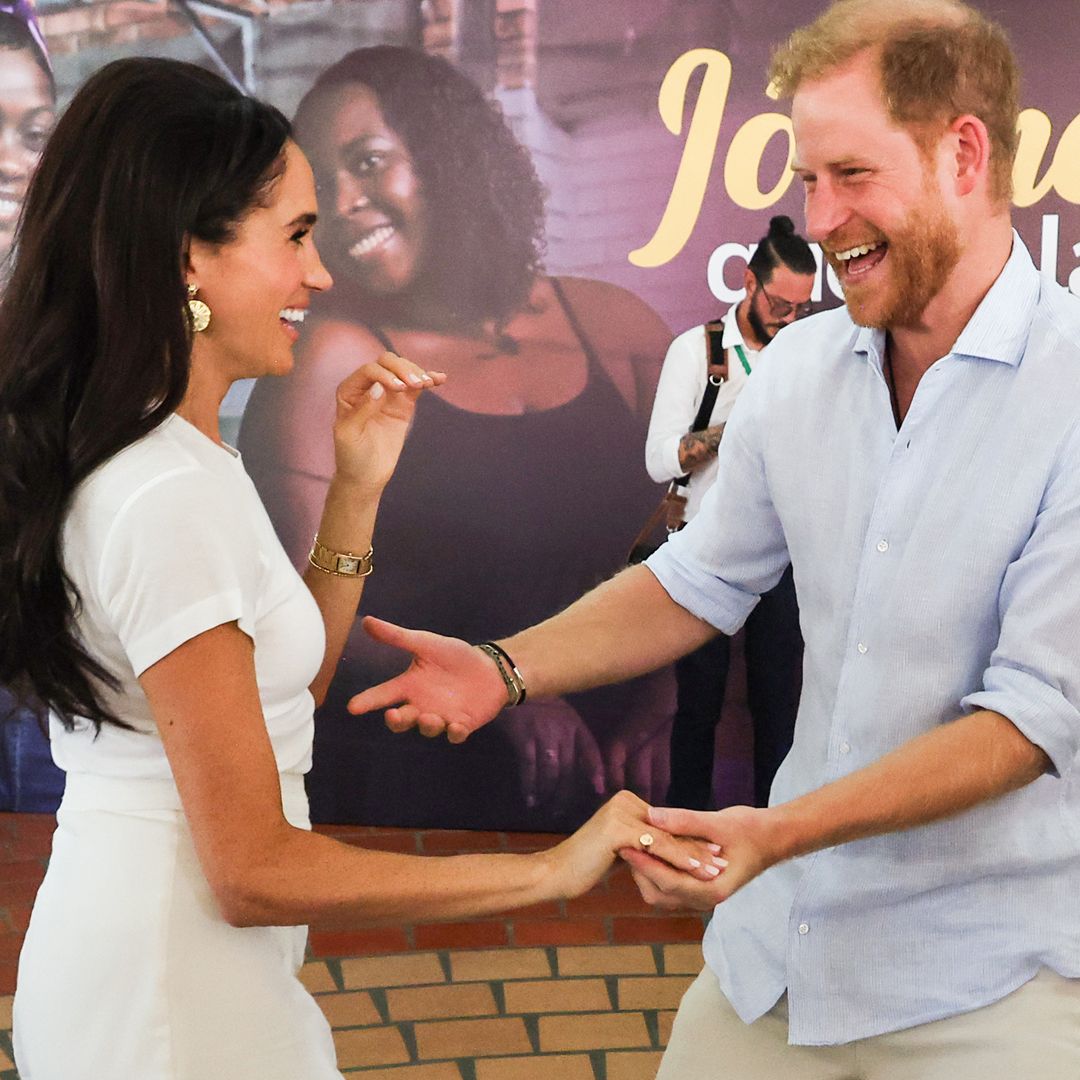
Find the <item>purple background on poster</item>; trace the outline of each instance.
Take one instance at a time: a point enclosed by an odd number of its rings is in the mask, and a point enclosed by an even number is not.
[[[741,177],[741,190],[772,188],[785,172],[787,143],[782,134],[770,139],[758,165],[750,154],[729,153],[733,141],[756,116],[787,110],[765,96],[765,72],[770,46],[807,17],[807,6],[794,0],[601,0],[584,6],[575,0],[465,0],[460,6],[392,0],[314,5],[283,3],[268,9],[246,0],[215,13],[194,5],[205,39],[179,10],[109,1],[80,4],[44,0],[37,6],[54,58],[62,103],[87,74],[117,55],[171,55],[223,70],[290,113],[320,70],[353,48],[383,42],[418,45],[451,57],[501,104],[547,187],[548,271],[620,284],[652,306],[674,332],[716,315],[735,299],[743,265],[736,248],[761,236],[772,213],[787,213],[801,225],[801,196],[793,183],[777,201],[751,209],[731,197],[725,173]],[[1056,186],[1016,212],[1016,222],[1038,264],[1080,293],[1080,207],[1080,107],[1072,0],[1043,0],[1038,4],[985,0],[977,5],[1009,29],[1024,69],[1022,107],[1045,114],[1049,135],[1039,130],[1039,116],[1025,116],[1023,146],[1032,164],[1018,191],[1023,201],[1048,171]],[[691,49],[712,49],[730,59],[732,74],[707,185],[694,228],[678,253],[654,266],[633,265],[629,254],[647,243],[664,215],[682,155],[701,72],[693,79],[681,134],[667,131],[656,109],[660,85],[672,64]],[[498,787],[516,767],[504,749],[478,747],[454,762],[459,787],[493,791],[472,813],[456,820],[454,783],[438,783],[452,750],[439,749],[419,774],[408,754],[367,768],[382,789],[374,811],[365,806],[365,820],[497,826],[566,826],[579,812],[524,811],[519,793]],[[726,732],[727,768],[719,770],[721,801],[745,796],[745,729],[737,724]],[[250,387],[242,386],[225,402],[225,430],[234,435]],[[354,766],[347,758],[337,764],[346,783]],[[823,282],[822,302],[837,302]],[[429,808],[415,814],[418,794]]]

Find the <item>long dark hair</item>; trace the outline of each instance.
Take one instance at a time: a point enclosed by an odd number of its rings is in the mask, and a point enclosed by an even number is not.
[[[429,250],[435,254],[425,268],[424,281],[437,298],[466,322],[506,321],[526,303],[544,253],[544,192],[527,149],[518,142],[498,105],[488,100],[478,86],[446,60],[412,48],[385,45],[357,49],[323,72],[302,100],[295,117],[301,145],[308,112],[330,92],[356,83],[372,89],[385,120],[407,146],[427,202],[433,231]],[[319,177],[324,191],[333,178]]]
[[[99,70],[77,93],[49,139],[26,199],[12,275],[0,305],[0,628],[0,679],[30,701],[50,706],[69,730],[77,717],[123,724],[102,704],[102,685],[116,686],[115,677],[84,649],[72,627],[80,600],[64,571],[59,537],[73,489],[99,465],[161,424],[176,409],[187,389],[192,332],[185,302],[184,251],[188,238],[227,243],[247,211],[264,200],[281,170],[289,123],[276,109],[244,96],[220,78],[198,67],[174,61],[142,58],[116,61]]]

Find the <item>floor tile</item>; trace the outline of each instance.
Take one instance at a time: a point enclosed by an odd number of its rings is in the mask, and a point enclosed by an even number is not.
[[[382,1024],[383,1020],[370,995],[360,991],[316,995],[316,1001],[324,1013],[332,1028],[374,1025]]]
[[[535,1055],[506,1058],[493,1058],[481,1059],[476,1062],[476,1080],[535,1080],[542,1076],[544,1080],[596,1080],[590,1057],[583,1055]]]
[[[611,1005],[606,985],[602,979],[553,979],[534,981],[509,982],[504,985],[505,1011],[510,1014],[548,1013],[588,1011],[595,1012],[610,1009]]]
[[[623,1052],[610,1052],[606,1054],[606,1080],[654,1080],[662,1057],[662,1051],[645,1051]]]
[[[541,1051],[580,1050],[615,1048],[653,1048],[643,1013],[622,1013],[610,1013],[540,1016],[539,1021],[540,1047]]]
[[[703,966],[703,957],[700,943],[696,944],[668,944],[663,947],[664,969],[666,974],[699,974]]]
[[[413,953],[379,957],[360,957],[345,959],[341,962],[344,986],[348,988],[386,987],[445,982],[445,976],[438,956],[434,953]]]
[[[530,1053],[532,1048],[524,1023],[520,1018],[503,1018],[433,1021],[416,1024],[414,1029],[420,1060],[447,1058],[498,1056]]]
[[[347,1075],[361,1077],[365,1080],[461,1080],[462,1075],[456,1062],[440,1062],[369,1069],[364,1069],[359,1072],[351,1072]]]
[[[682,996],[697,976],[679,975],[680,976],[624,977],[618,980],[618,1002],[620,1010],[637,1009],[670,1009],[677,1008]]]
[[[550,976],[552,972],[548,956],[543,949],[501,949],[466,952],[460,951],[451,953],[450,958],[452,977],[455,981],[531,978]]]
[[[396,1026],[345,1030],[334,1031],[334,1040],[337,1051],[339,1068],[367,1065],[377,1065],[409,1062],[410,1057],[401,1034]]]
[[[646,945],[626,945],[622,946],[602,946],[568,947],[557,949],[559,975],[656,974],[656,966],[652,949]]]
[[[386,993],[390,1020],[397,1021],[461,1017],[492,1016],[497,1014],[498,1010],[490,987],[484,983],[466,983],[459,985],[446,985],[391,989]]]
[[[309,961],[302,966],[299,975],[300,980],[310,993],[314,993],[338,990],[337,986],[325,962],[321,961]]]

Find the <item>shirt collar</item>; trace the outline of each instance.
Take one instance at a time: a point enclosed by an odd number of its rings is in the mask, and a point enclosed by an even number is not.
[[[1041,290],[1040,276],[1023,241],[1014,228],[1012,249],[1006,264],[964,328],[950,351],[950,355],[986,359],[1017,367],[1022,358]],[[859,326],[852,346],[855,352],[867,355],[880,369],[885,351],[885,331]]]
[[[739,304],[731,306],[723,318],[724,328],[721,344],[724,349],[730,349],[739,344],[750,355],[756,354],[756,350],[747,345],[739,328],[736,312]]]

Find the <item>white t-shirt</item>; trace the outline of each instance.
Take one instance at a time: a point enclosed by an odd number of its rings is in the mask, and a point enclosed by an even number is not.
[[[651,478],[658,483],[668,482],[685,473],[679,464],[679,443],[690,429],[703,398],[707,379],[707,350],[704,326],[696,326],[676,337],[669,347],[659,379],[646,442],[646,468]],[[736,344],[741,345],[752,367],[757,353],[744,344],[733,306],[724,317],[723,347],[728,353],[728,379],[720,386],[707,427],[727,421],[738,395],[746,384],[747,376],[734,350]],[[688,498],[683,517],[688,521],[693,518],[705,493],[716,480],[717,461],[715,456],[691,474],[690,482],[682,489]]]
[[[313,731],[313,700],[308,690],[325,652],[325,627],[315,601],[284,553],[237,452],[216,444],[176,414],[152,432],[103,464],[76,490],[62,533],[63,563],[82,600],[75,627],[87,651],[119,679],[119,691],[102,690],[105,703],[135,730],[104,724],[97,739],[92,725],[82,720],[68,733],[54,716],[50,725],[54,759],[63,770],[115,777],[171,778],[170,767],[137,676],[189,639],[232,620],[253,640],[258,689],[279,772],[304,773],[310,768]]]

